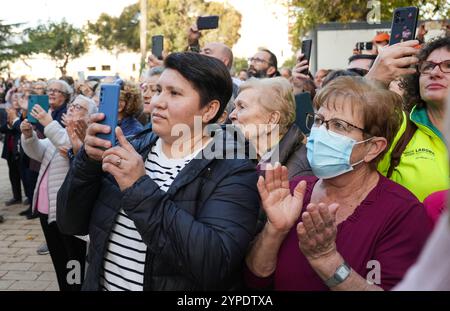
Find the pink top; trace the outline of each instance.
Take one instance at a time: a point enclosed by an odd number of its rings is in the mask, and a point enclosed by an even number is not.
[[[42,214],[48,215],[49,211],[49,207],[48,186],[48,182],[49,172],[48,167],[44,174],[39,185],[38,197],[37,202],[37,210]]]
[[[442,191],[436,192],[430,195],[425,199],[423,203],[425,207],[426,211],[432,222],[433,226],[436,224],[439,219],[440,215],[441,215],[446,207],[447,196],[448,194],[448,190],[444,190]]]

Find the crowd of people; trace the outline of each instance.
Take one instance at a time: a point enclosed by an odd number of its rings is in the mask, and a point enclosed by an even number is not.
[[[124,81],[120,91],[117,128],[100,123],[106,116],[98,111],[101,85],[112,81],[76,81],[66,76],[49,81],[3,80],[0,84],[0,98],[5,104],[0,130],[4,137],[2,157],[7,160],[12,194],[6,205],[25,203],[30,207],[20,213],[30,219],[39,217],[46,242],[38,251],[42,254],[49,252],[55,269],[60,290],[231,290],[254,289],[291,290],[382,290],[420,288],[420,280],[437,256],[448,256],[450,248],[435,250],[449,234],[449,213],[445,211],[449,186],[448,133],[445,122],[450,102],[450,39],[448,35],[425,42],[413,40],[389,46],[389,34],[376,34],[372,53],[350,52],[347,68],[319,69],[313,76],[301,50],[294,68],[279,68],[276,55],[268,49],[259,49],[249,59],[249,66],[232,76],[233,52],[221,42],[199,43],[200,33],[194,25],[189,31],[186,51],[169,53],[162,61],[151,54],[139,83]],[[307,92],[312,99],[314,113],[299,117],[295,95]],[[81,284],[67,284],[67,261],[76,260],[81,263]],[[37,104],[27,112],[30,94],[48,94],[50,108],[48,112]],[[436,287],[450,289],[450,275],[444,266],[440,275],[448,275],[447,284],[436,276]],[[304,119],[310,133],[303,133],[296,122]],[[115,130],[116,142],[99,138]],[[379,269],[374,280],[371,265],[374,261]],[[22,201],[22,182],[26,200]]]

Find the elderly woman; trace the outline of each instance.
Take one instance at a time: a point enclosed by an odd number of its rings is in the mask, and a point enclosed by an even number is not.
[[[142,78],[141,88],[143,93],[143,103],[144,103],[141,123],[142,123],[147,127],[151,126],[151,105],[150,105],[152,97],[157,93],[156,85],[158,80],[164,69],[163,67],[154,67],[149,69]]]
[[[68,266],[69,261],[75,260],[81,264],[80,271],[84,271],[84,267],[86,250],[86,243],[82,240],[73,236],[61,233],[56,223],[56,211],[57,207],[56,198],[57,193],[69,169],[69,161],[60,155],[58,148],[70,144],[69,138],[66,130],[57,121],[52,119],[51,114],[44,111],[39,105],[35,105],[31,113],[39,122],[43,126],[46,139],[39,139],[36,133],[32,128],[31,124],[26,120],[22,122],[20,127],[22,132],[22,146],[26,154],[31,158],[42,163],[41,164],[33,199],[32,206],[33,211],[38,213],[48,248],[57,277],[59,287],[61,291],[80,290],[81,284],[70,284],[67,282]],[[95,111],[95,105],[92,103],[76,101],[75,104],[69,104],[69,113],[76,108],[82,116],[86,116],[91,112]]]
[[[403,122],[391,148],[379,165],[378,169],[384,175],[405,187],[415,194],[421,202],[432,193],[449,188],[449,175],[448,154],[443,137],[443,117],[446,110],[445,102],[450,89],[450,37],[442,37],[425,44],[415,57],[410,57],[418,52],[413,46],[414,42],[410,43],[406,42],[385,48],[380,54],[374,65],[373,72],[369,72],[369,77],[382,80],[384,72],[390,72],[384,68],[390,63],[406,66],[413,61],[418,62],[417,70],[412,70],[413,74],[408,76],[402,84],[404,91],[407,111],[411,111],[408,118],[405,112]],[[399,73],[407,74],[410,68],[404,68]],[[384,79],[386,83],[390,83],[395,77]],[[406,54],[403,58],[398,56],[402,53]],[[398,58],[393,60],[394,55]]]
[[[304,144],[305,136],[298,127],[294,124],[296,116],[296,106],[292,88],[289,82],[283,77],[264,79],[260,80],[254,79],[249,80],[241,85],[238,96],[235,101],[235,108],[230,115],[230,119],[234,125],[241,129],[246,138],[251,142],[256,149],[257,154],[260,161],[260,169],[263,170],[266,164],[271,162],[273,164],[278,161],[283,165],[287,166],[288,170],[289,178],[300,175],[311,175],[311,171],[306,156],[306,149]]]
[[[258,236],[247,258],[247,282],[250,287],[267,287],[271,285],[278,290],[386,290],[397,284],[416,259],[430,231],[430,226],[422,205],[408,190],[380,175],[376,170],[376,164],[390,144],[399,126],[401,118],[401,98],[396,94],[373,85],[358,77],[339,77],[321,90],[315,100],[316,113],[307,145],[308,157],[315,177],[297,177],[289,182],[286,168],[276,165],[275,170],[267,170],[265,178],[260,177],[258,187],[268,220],[263,230]]]
[[[207,290],[236,288],[240,282],[240,272],[246,252],[255,230],[259,201],[256,185],[257,176],[254,165],[249,159],[214,157],[208,152],[221,149],[227,154],[233,154],[239,146],[228,137],[225,131],[218,128],[212,138],[205,126],[215,123],[222,114],[232,92],[232,81],[226,66],[219,60],[194,53],[173,53],[165,59],[165,69],[157,82],[157,91],[151,102],[152,127],[127,141],[119,127],[113,129],[97,123],[105,116],[99,114],[90,118],[93,122],[88,129],[84,147],[77,155],[63,186],[58,193],[58,223],[63,232],[70,234],[90,234],[89,264],[83,288],[89,290]],[[107,133],[115,129],[120,144],[112,149],[111,142],[96,137],[96,133]],[[185,128],[183,136],[174,127]]]
[[[80,84],[79,89],[80,93],[85,96],[91,98],[95,95],[96,91],[99,86],[99,82],[97,81],[85,81],[85,82]]]

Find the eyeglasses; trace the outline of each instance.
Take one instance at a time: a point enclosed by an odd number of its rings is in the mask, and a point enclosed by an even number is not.
[[[321,116],[317,114],[313,114],[307,113],[306,120],[306,126],[310,131],[314,127],[319,127],[323,124],[325,124],[326,128],[331,131],[338,134],[346,135],[352,132],[352,130],[357,129],[361,131],[366,134],[368,134],[365,129],[356,126],[348,122],[341,119],[335,118],[329,119],[331,120],[326,120]]]
[[[425,61],[421,62],[418,66],[418,71],[422,74],[429,74],[433,71],[436,66],[439,66],[440,70],[444,73],[450,73],[450,60],[447,60],[437,63],[429,61]]]
[[[140,83],[140,87],[143,93],[147,92],[149,89],[152,93],[156,93],[157,91],[157,85],[155,84],[146,83],[142,83],[141,85]]]
[[[47,93],[56,93],[65,94],[65,92],[57,89],[47,89]]]
[[[252,57],[250,58],[248,58],[248,62],[250,63],[254,62],[259,63],[267,63],[269,65],[273,65],[270,62],[263,59]]]
[[[70,104],[69,104],[67,108],[69,109],[73,109],[72,108],[77,111],[86,110],[87,112],[87,108],[86,108],[81,105],[77,103],[72,103]]]

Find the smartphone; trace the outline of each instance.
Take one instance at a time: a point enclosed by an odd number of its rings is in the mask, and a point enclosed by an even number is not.
[[[303,55],[304,55],[302,60],[307,60],[308,62],[308,66],[310,63],[311,52],[312,46],[312,40],[310,39],[306,40],[303,40],[301,50]],[[306,69],[302,72],[301,72],[302,74],[307,75],[308,75],[308,70]]]
[[[210,29],[214,29],[218,28],[219,18],[220,17],[216,15],[212,15],[210,16],[201,16],[197,18],[197,26],[198,30]]]
[[[163,56],[164,42],[164,36],[162,35],[154,35],[156,36],[152,36],[152,54],[159,59],[162,60]]]
[[[38,120],[34,118],[31,114],[31,112],[34,106],[37,105],[41,106],[47,113],[49,109],[49,99],[48,95],[36,95],[32,94],[34,95],[29,95],[28,102],[27,120],[31,123],[36,124],[38,123]]]
[[[373,43],[371,42],[357,42],[356,47],[357,50],[360,51],[368,50],[372,50],[373,46]]]
[[[304,134],[308,134],[311,132],[310,131],[306,125],[306,117],[308,113],[311,114],[315,113],[314,112],[313,105],[311,98],[311,96],[309,92],[305,92],[295,95],[296,109],[296,118],[295,122],[297,126],[301,129]]]
[[[85,76],[84,71],[79,71],[78,73],[78,77],[79,83],[84,83],[85,81]]]
[[[415,39],[415,35],[418,21],[419,10],[417,7],[402,7],[394,10],[389,45],[392,45],[401,42]]]
[[[97,138],[98,137],[105,140],[109,140],[114,147],[116,144],[115,128],[117,127],[118,121],[118,115],[120,94],[121,88],[122,80],[118,80],[113,84],[102,84],[100,91],[99,108],[99,112],[104,114],[105,118],[99,123],[104,125],[108,125],[111,129],[110,133],[106,134],[102,133],[97,134]]]

